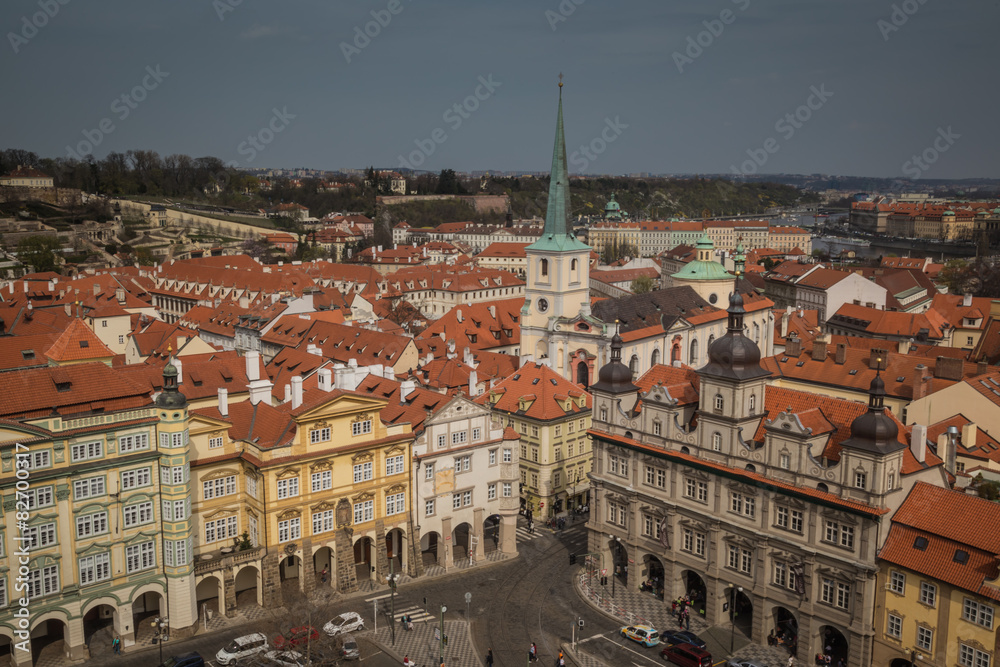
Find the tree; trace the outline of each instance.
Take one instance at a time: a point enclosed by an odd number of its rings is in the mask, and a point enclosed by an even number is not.
[[[58,237],[37,235],[33,235],[24,238],[18,243],[17,255],[22,264],[31,266],[34,272],[56,271],[58,266],[58,259],[56,253],[61,247]]]
[[[465,194],[466,190],[461,183],[453,169],[443,169],[439,174],[436,194]]]
[[[633,294],[642,294],[653,291],[655,287],[655,281],[649,276],[640,276],[632,281],[630,289]]]
[[[253,258],[264,264],[272,263],[275,247],[260,238],[251,238],[243,242],[240,247],[241,253]]]
[[[982,498],[992,501],[997,501],[1000,497],[1000,482],[983,480],[981,474],[977,476],[976,483],[976,490],[978,495]]]

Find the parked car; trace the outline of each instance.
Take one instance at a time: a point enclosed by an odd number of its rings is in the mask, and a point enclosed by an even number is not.
[[[676,645],[667,647],[662,650],[660,655],[666,660],[682,667],[712,667],[713,663],[711,654],[705,650],[692,644],[678,644]]]
[[[660,637],[661,642],[669,646],[687,643],[692,644],[703,649],[706,647],[706,643],[694,633],[687,631],[676,631],[665,634]]]
[[[293,651],[278,651],[270,651],[264,654],[264,658],[268,660],[270,664],[277,665],[280,667],[305,667],[306,663],[305,657],[300,653]]]
[[[311,641],[316,641],[320,638],[317,630],[311,626],[300,626],[289,630],[286,633],[276,636],[273,643],[275,649],[282,651],[293,647],[302,646]]]
[[[726,667],[764,667],[759,663],[747,660],[731,660],[726,662]]]
[[[216,660],[221,665],[228,665],[235,660],[249,657],[270,650],[265,636],[261,633],[255,633],[240,637],[235,639],[217,653]]]
[[[185,654],[169,658],[159,665],[161,667],[204,667],[205,661],[201,655],[195,651],[191,653]]]
[[[343,636],[342,653],[342,657],[346,660],[356,660],[360,659],[360,651],[357,643],[354,637],[348,633]]]
[[[633,626],[625,626],[619,630],[622,636],[642,644],[648,647],[657,645],[660,641],[658,632],[650,626],[646,625],[637,625]]]
[[[364,629],[364,621],[358,613],[351,611],[339,615],[324,625],[323,630],[326,634],[332,637],[345,632],[350,632]]]

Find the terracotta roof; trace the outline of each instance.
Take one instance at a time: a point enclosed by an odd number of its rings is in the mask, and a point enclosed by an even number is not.
[[[487,257],[495,257],[526,258],[525,250],[527,243],[496,242],[490,244],[476,256],[480,258]]]
[[[77,318],[73,320],[63,333],[44,354],[54,362],[63,362],[85,360],[109,359],[115,355],[93,332],[83,321]]]
[[[368,375],[358,387],[358,392],[370,394],[389,401],[380,412],[380,417],[384,423],[391,424],[409,423],[413,432],[418,433],[423,430],[424,421],[447,403],[450,399],[449,395],[418,387],[408,393],[404,402],[400,400],[401,382],[372,375]]]
[[[660,364],[656,364],[636,380],[635,384],[642,394],[646,394],[655,386],[662,386],[673,400],[677,400],[680,405],[686,405],[697,404],[699,399],[700,378],[695,370],[688,366],[682,365],[678,367]]]
[[[993,368],[990,372],[971,378],[967,378],[963,381],[990,401],[997,405],[1000,405],[1000,369]]]
[[[519,297],[472,304],[460,304],[453,307],[419,334],[417,338],[418,349],[423,353],[422,341],[443,335],[446,340],[454,340],[457,350],[468,348],[476,350],[515,346],[520,345],[520,316],[524,301],[524,297]]]
[[[972,445],[959,438],[957,444],[957,454],[974,458],[994,461],[1000,463],[1000,443],[983,430],[977,426],[974,433],[975,441]],[[949,426],[955,426],[961,433],[964,426],[973,423],[962,414],[958,414],[928,426],[927,437],[932,442],[937,442],[939,437],[946,432]]]
[[[0,336],[0,371],[5,371],[24,368],[47,366],[48,362],[44,352],[60,337],[55,333],[36,334],[15,336]]]
[[[265,401],[254,404],[247,401],[242,401],[228,404],[228,416],[223,417],[216,406],[192,410],[192,414],[202,415],[231,424],[228,433],[231,440],[251,442],[262,449],[269,449],[290,444],[295,436],[297,428],[287,411],[274,407]]]
[[[151,404],[149,388],[133,380],[125,374],[100,362],[64,366],[29,369],[4,373],[2,377],[4,390],[0,394],[0,416],[12,419],[23,419],[41,417],[56,414],[65,416],[98,411],[111,412],[147,406]]]
[[[862,330],[873,336],[902,336],[918,338],[925,335],[928,339],[939,340],[944,337],[944,327],[948,324],[935,310],[929,310],[923,313],[909,313],[893,311],[886,311],[853,304],[844,304],[829,319],[830,323]]]
[[[987,320],[982,313],[989,313],[993,299],[985,297],[972,297],[970,306],[963,306],[963,295],[943,294],[935,293],[930,306],[954,327],[966,329],[985,329]],[[980,320],[977,325],[970,325],[966,323],[966,319]]]
[[[545,421],[557,420],[572,415],[589,413],[592,407],[592,397],[577,385],[565,379],[546,365],[535,363],[528,363],[521,367],[516,373],[473,400],[482,405],[491,405],[494,410]],[[521,398],[534,397],[528,403],[525,409],[521,410]],[[575,400],[582,396],[585,400],[585,407],[580,408]]]

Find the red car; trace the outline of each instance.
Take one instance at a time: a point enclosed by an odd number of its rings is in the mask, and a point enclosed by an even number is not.
[[[311,626],[302,626],[291,629],[283,634],[276,636],[273,642],[274,648],[279,651],[289,649],[293,647],[304,646],[309,642],[314,642],[318,641],[320,636],[318,631]]]

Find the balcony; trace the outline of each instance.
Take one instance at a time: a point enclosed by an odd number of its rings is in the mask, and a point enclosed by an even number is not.
[[[232,547],[225,547],[213,551],[200,554],[195,557],[194,569],[195,575],[232,567],[241,563],[255,560],[262,556],[266,550],[262,547],[257,547],[245,550],[237,550]]]

